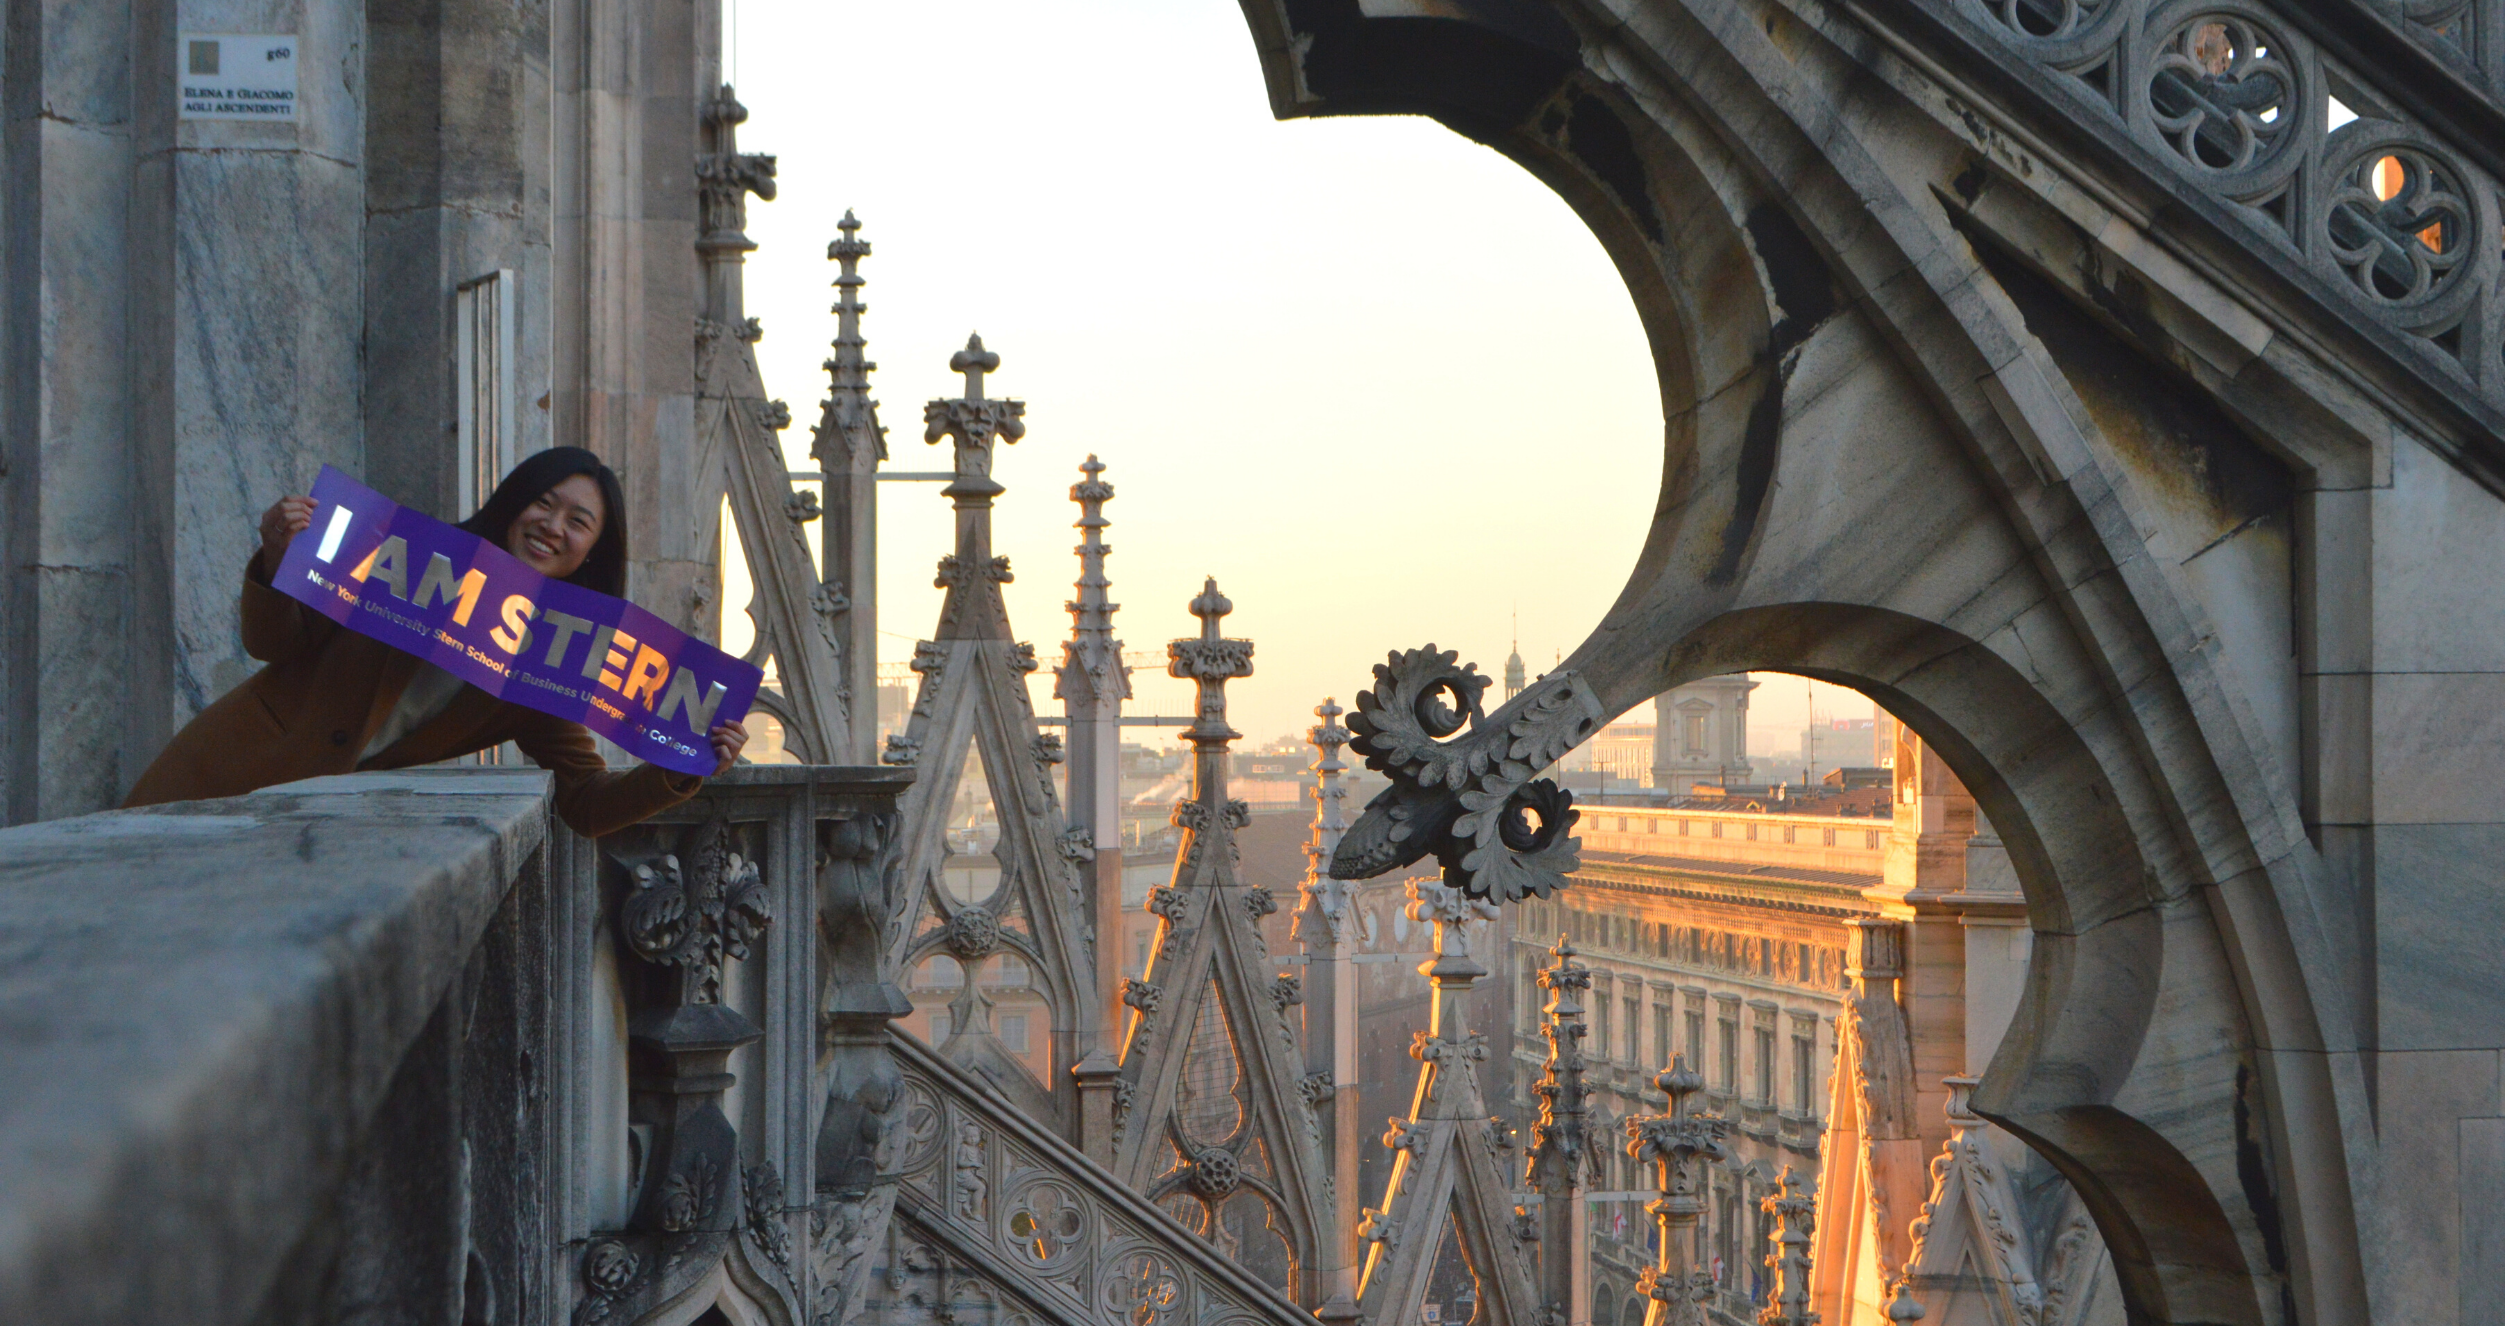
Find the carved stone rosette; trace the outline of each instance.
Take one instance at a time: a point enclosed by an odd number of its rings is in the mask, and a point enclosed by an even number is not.
[[[1431,646],[1394,654],[1374,668],[1375,686],[1360,694],[1349,724],[1355,751],[1393,784],[1373,800],[1333,854],[1332,873],[1342,879],[1368,878],[1433,855],[1444,867],[1446,880],[1472,895],[1501,903],[1554,892],[1579,865],[1579,849],[1570,831],[1578,816],[1569,793],[1538,774],[1598,729],[1605,714],[1590,685],[1571,669],[1552,673],[1488,717],[1481,711],[1481,696],[1491,679]]]

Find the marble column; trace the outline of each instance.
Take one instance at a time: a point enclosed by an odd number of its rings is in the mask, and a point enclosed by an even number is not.
[[[324,460],[362,471],[361,370],[365,6],[350,0],[102,6],[63,0],[12,0],[5,153],[6,283],[0,412],[7,430],[8,817],[22,822],[113,805],[174,730],[253,669],[241,650],[234,609],[238,574],[255,543],[253,517],[280,493],[303,490]],[[181,32],[286,34],[301,76],[292,116],[269,120],[177,119],[175,55]]]
[[[521,285],[517,307],[534,312],[544,307],[551,244],[546,215],[530,205],[545,192],[547,175],[545,30],[512,5],[489,0],[371,0],[367,7],[371,112],[364,127],[366,217],[364,226],[366,381],[363,403],[366,482],[396,500],[454,521],[469,516],[488,488],[465,475],[470,462],[457,429],[460,339],[455,317],[456,292],[466,283],[507,271]],[[543,315],[518,318],[513,397],[505,402],[508,450],[514,460],[549,444],[546,388],[549,323]]]
[[[716,0],[553,0],[549,6],[552,262],[549,302],[554,329],[548,394],[551,439],[595,450],[620,472],[636,542],[630,567],[630,598],[688,630],[711,618],[718,597],[719,521],[719,459],[697,455],[694,437],[694,330],[700,277],[698,195],[693,175],[703,99],[720,85],[719,6]]]

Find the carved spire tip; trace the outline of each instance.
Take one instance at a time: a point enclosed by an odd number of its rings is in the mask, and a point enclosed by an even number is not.
[[[1684,1115],[1687,1109],[1687,1102],[1705,1086],[1703,1077],[1687,1065],[1685,1054],[1674,1054],[1670,1065],[1655,1077],[1655,1084],[1670,1098],[1673,1115]]]
[[[1221,620],[1232,612],[1233,603],[1220,592],[1214,576],[1206,577],[1204,591],[1190,602],[1189,608],[1193,615],[1201,619],[1203,640],[1214,641],[1221,638]]]

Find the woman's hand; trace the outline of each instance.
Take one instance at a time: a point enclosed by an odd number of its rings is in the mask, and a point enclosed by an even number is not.
[[[293,537],[309,527],[317,502],[309,496],[287,496],[280,499],[263,513],[259,526],[262,541],[260,563],[264,575],[274,575],[284,557]]]
[[[710,730],[709,738],[718,760],[715,775],[729,771],[737,761],[749,735],[743,724],[737,721],[727,721],[716,725]]]

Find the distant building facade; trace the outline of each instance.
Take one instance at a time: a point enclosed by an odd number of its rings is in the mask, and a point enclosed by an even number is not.
[[[1694,681],[1656,697],[1651,786],[1683,790],[1695,782],[1747,783],[1752,780],[1748,752],[1748,696],[1759,684],[1743,673]]]

